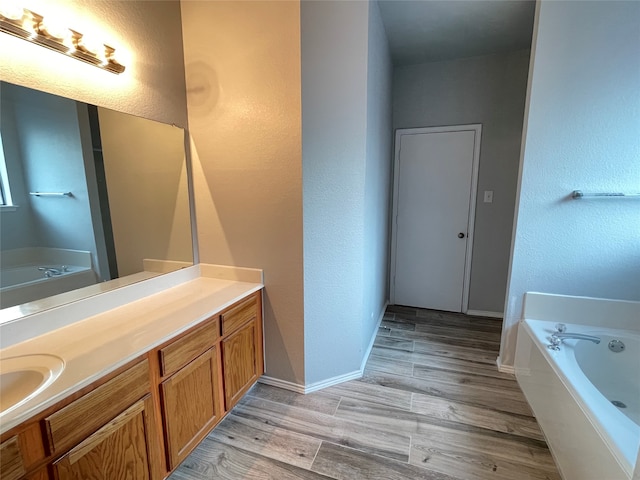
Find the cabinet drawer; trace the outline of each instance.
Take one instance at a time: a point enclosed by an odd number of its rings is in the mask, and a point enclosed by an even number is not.
[[[56,480],[113,480],[124,479],[147,480],[151,478],[149,453],[146,440],[147,435],[145,431],[149,422],[148,417],[148,409],[152,403],[150,396],[137,402],[90,436],[53,464]]]
[[[213,320],[209,320],[203,325],[196,328],[186,335],[160,350],[160,357],[161,373],[162,377],[172,374],[197,357],[211,347],[220,336],[219,320],[216,318]]]
[[[26,473],[20,451],[18,440],[19,439],[15,436],[2,443],[0,447],[0,462],[1,478],[4,480],[15,480],[21,478]]]
[[[114,418],[150,391],[149,362],[145,360],[108,381],[87,394],[46,418],[45,422],[52,452],[57,453],[79,442]]]
[[[254,294],[248,299],[240,303],[236,306],[232,308],[222,315],[221,314],[222,322],[222,332],[223,336],[228,334],[234,331],[243,324],[257,316],[257,308],[258,304],[257,299],[257,295]]]

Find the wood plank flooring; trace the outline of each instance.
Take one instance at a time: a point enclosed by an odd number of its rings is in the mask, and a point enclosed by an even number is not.
[[[559,475],[536,422],[513,376],[498,372],[495,363],[499,346],[501,322],[497,320],[405,307],[390,306],[387,310],[362,379],[346,382],[305,396],[258,383],[171,476],[170,480],[243,479],[327,479],[346,480],[369,479],[392,480],[410,479],[441,480],[560,480]]]

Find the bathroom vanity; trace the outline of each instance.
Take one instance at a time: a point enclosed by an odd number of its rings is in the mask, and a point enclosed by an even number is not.
[[[168,476],[257,380],[264,370],[262,322],[262,270],[193,263],[194,257],[184,131],[179,128],[0,81],[2,96],[3,149],[10,181],[2,186],[7,200],[2,217],[2,239],[0,327],[0,479],[51,479],[160,480]],[[82,266],[89,279],[71,282]]]
[[[262,283],[199,277],[123,305],[2,349],[0,363],[8,358],[44,354],[61,358],[65,365],[57,378],[31,398],[0,416],[1,442],[1,476],[3,480],[88,479],[162,479],[168,476],[230,410],[264,372],[262,320]],[[192,270],[202,273],[198,264]]]

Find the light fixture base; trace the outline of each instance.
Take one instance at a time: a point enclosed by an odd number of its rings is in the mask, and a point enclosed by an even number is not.
[[[104,50],[104,57],[102,58],[69,46],[59,39],[51,38],[37,32],[39,31],[35,27],[33,31],[24,28],[24,22],[31,22],[41,24],[43,17],[35,13],[25,9],[25,14],[21,22],[0,16],[0,32],[14,36],[84,62],[115,74],[119,74],[125,71],[125,67],[115,60],[114,54],[116,50],[112,47],[103,44]],[[76,41],[82,37],[82,34],[73,30],[70,30]]]

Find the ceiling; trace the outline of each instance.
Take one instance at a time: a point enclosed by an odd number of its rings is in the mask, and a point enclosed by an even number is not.
[[[389,42],[392,57],[395,65],[406,65],[501,53],[530,48],[534,17],[535,1],[515,0],[379,0],[379,5]]]

